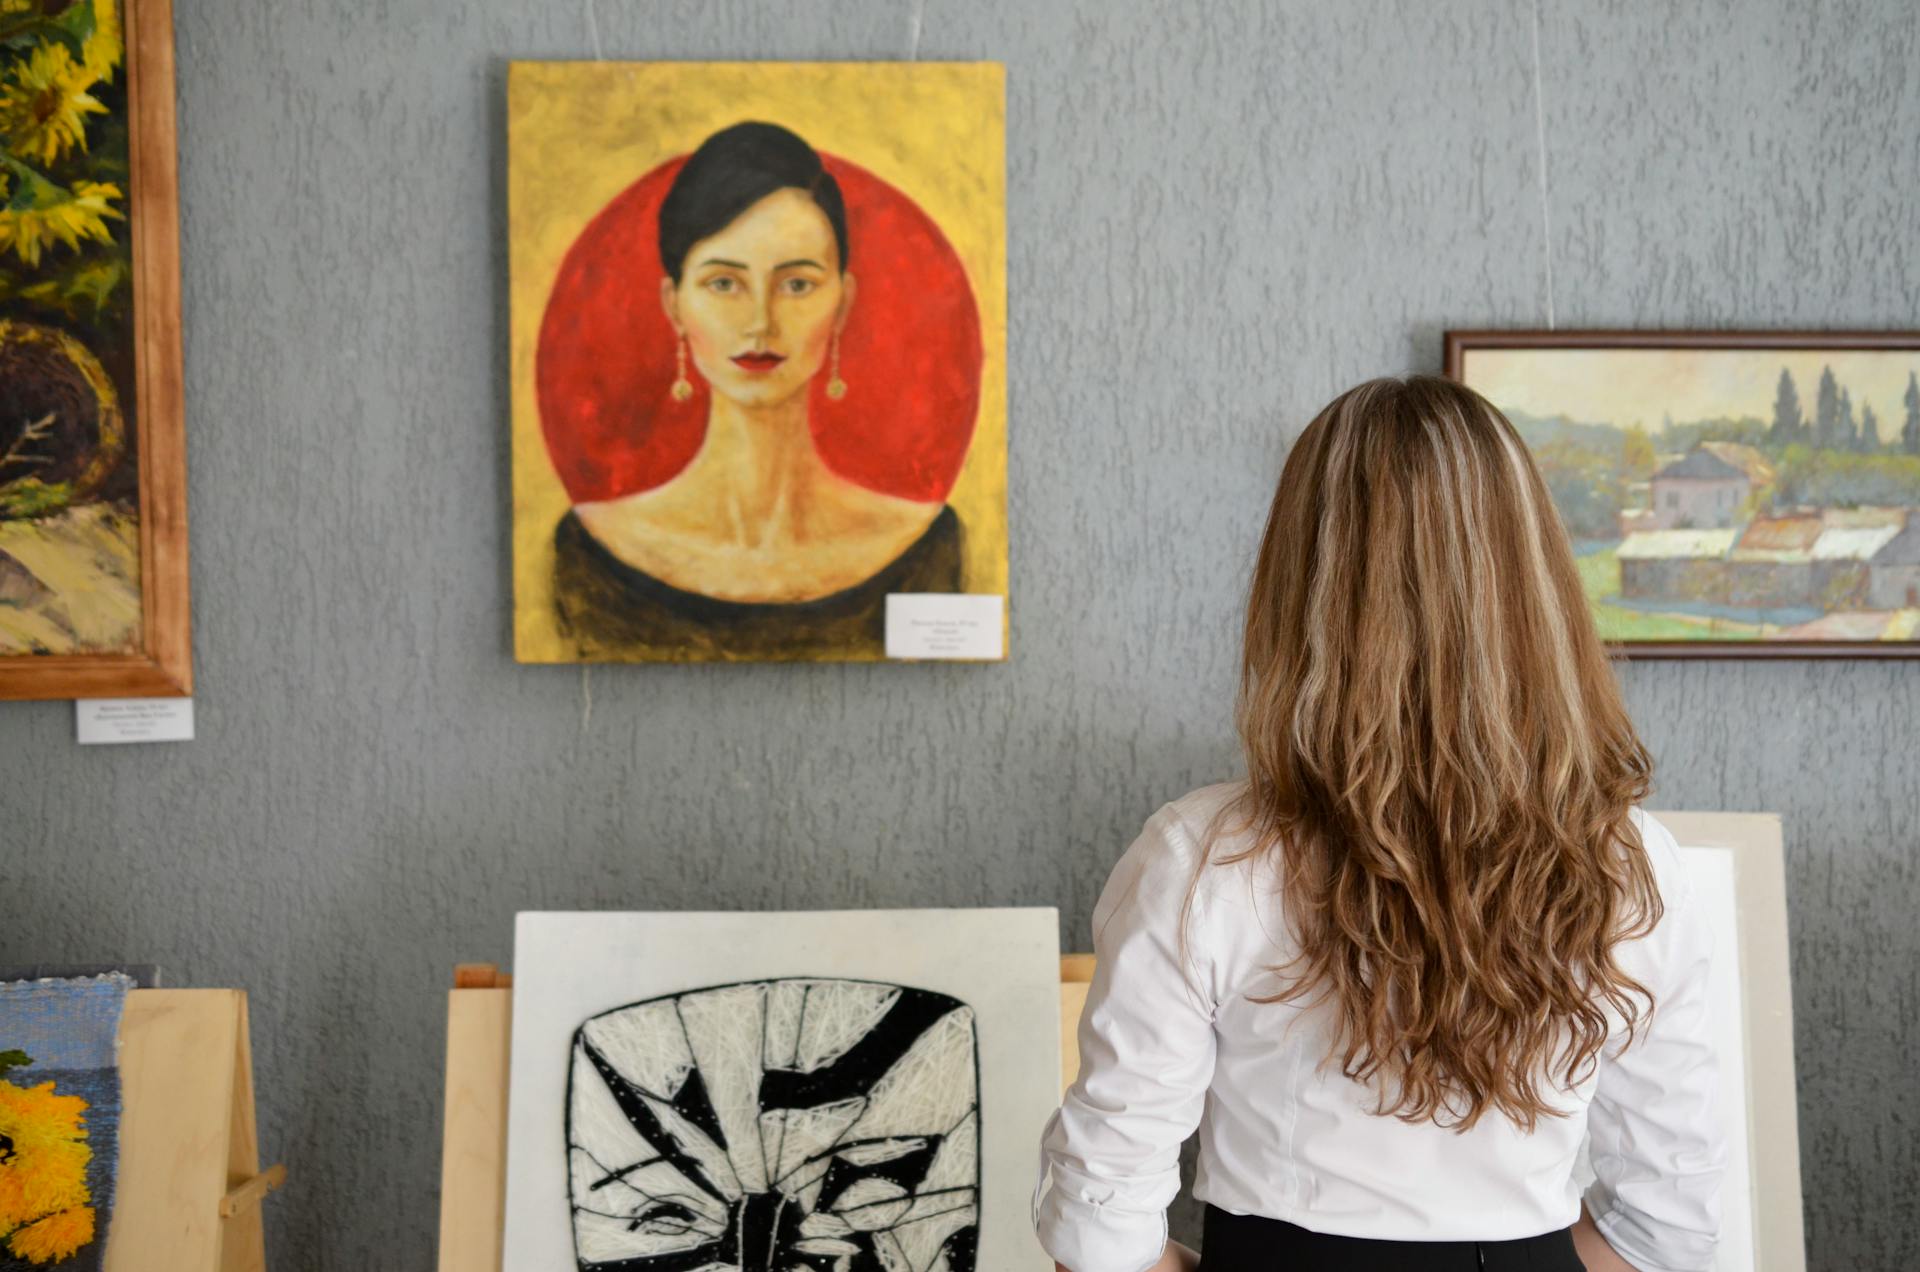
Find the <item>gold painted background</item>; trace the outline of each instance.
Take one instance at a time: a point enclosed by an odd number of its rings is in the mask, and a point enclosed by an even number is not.
[[[534,362],[543,310],[565,254],[583,228],[622,190],[662,161],[691,151],[712,132],[741,120],[762,119],[791,128],[817,149],[859,164],[912,198],[940,227],[967,270],[980,313],[983,356],[979,417],[964,466],[948,499],[963,523],[963,576],[968,592],[1007,594],[1005,196],[1003,68],[987,63],[686,63],[520,62],[509,67],[508,118],[515,644],[521,662],[576,661],[557,627],[553,603],[553,530],[570,503],[545,449],[535,394]]]

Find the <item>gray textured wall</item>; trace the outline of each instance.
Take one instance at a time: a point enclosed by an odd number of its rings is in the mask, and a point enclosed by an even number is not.
[[[456,959],[509,959],[511,914],[521,907],[782,907],[1053,903],[1077,946],[1105,868],[1156,803],[1234,768],[1226,715],[1241,576],[1285,441],[1332,392],[1373,373],[1437,368],[1443,327],[1544,323],[1548,258],[1560,324],[1914,327],[1920,318],[1920,21],[1909,3],[1543,3],[1540,29],[1552,237],[1543,235],[1527,0],[1400,4],[929,0],[919,54],[1008,63],[1014,662],[1003,667],[609,668],[580,672],[515,666],[508,652],[502,91],[505,59],[585,56],[594,49],[586,0],[177,0],[199,742],[78,751],[68,705],[0,707],[1,959],[158,958],[177,981],[251,990],[266,1149],[295,1173],[267,1210],[277,1269],[422,1269],[433,1257],[444,991]],[[1920,1262],[1920,665],[1672,663],[1625,667],[1630,702],[1659,760],[1662,805],[1780,811],[1786,816],[1808,1235],[1815,1269],[1896,1268]],[[609,57],[870,58],[906,56],[916,23],[908,1],[598,0],[598,34]]]

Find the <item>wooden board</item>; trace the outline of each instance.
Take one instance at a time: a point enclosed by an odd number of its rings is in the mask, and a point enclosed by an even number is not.
[[[137,990],[129,993],[122,1021],[120,1064],[122,1095],[118,1172],[104,1264],[106,1272],[199,1272],[264,1272],[265,1263],[259,1206],[254,1205],[223,1221],[219,1205],[231,1186],[257,1173],[250,1056],[245,995],[233,989]]]
[[[458,988],[450,990],[438,1272],[500,1272],[505,1194],[505,1158],[508,1105],[508,1060],[511,1048],[511,988]],[[1070,1085],[1078,1071],[1078,1051],[1074,1036],[1091,977],[1092,956],[1067,956],[1062,959],[1062,1085]],[[473,965],[463,965],[459,983],[476,984],[491,976],[475,977]]]
[[[500,1268],[505,1197],[505,1157],[509,1055],[511,1048],[511,989],[474,988],[450,990],[438,1268],[496,1271]]]

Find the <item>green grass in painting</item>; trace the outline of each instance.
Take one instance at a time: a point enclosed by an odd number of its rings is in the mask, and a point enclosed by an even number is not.
[[[1585,594],[1597,605],[1618,594],[1620,589],[1620,572],[1616,551],[1611,548],[1575,557]]]
[[[1596,602],[1592,608],[1601,638],[1610,641],[1655,641],[1700,640],[1741,641],[1758,639],[1757,630],[1751,626],[1727,622],[1653,614]]]

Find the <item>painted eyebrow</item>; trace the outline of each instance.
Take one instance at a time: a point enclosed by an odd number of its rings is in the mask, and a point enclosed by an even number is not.
[[[824,271],[824,266],[810,259],[799,259],[783,262],[775,267],[776,271],[789,268],[805,266]]]
[[[710,258],[702,262],[701,267],[712,266],[718,266],[746,270],[749,266],[739,262],[716,258]]]

